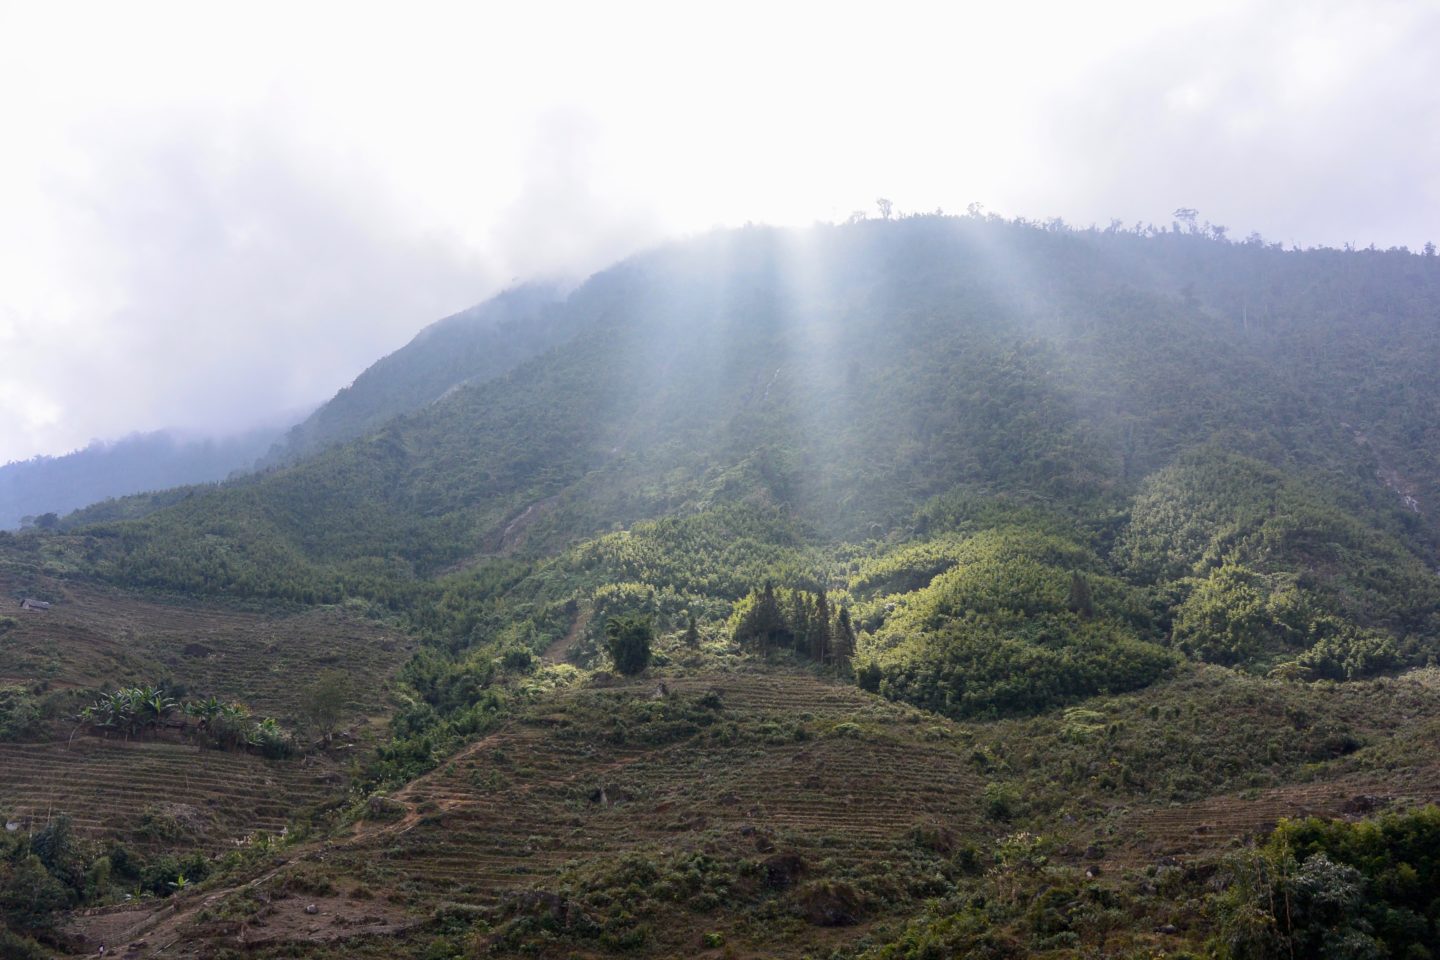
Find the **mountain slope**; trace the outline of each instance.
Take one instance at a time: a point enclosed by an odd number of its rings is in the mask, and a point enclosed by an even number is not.
[[[363,435],[395,416],[421,408],[464,382],[491,378],[561,342],[573,332],[551,308],[562,299],[559,285],[535,283],[512,288],[481,304],[429,325],[403,348],[373,363],[351,384],[293,428],[266,458],[266,465],[290,462],[329,446]]]
[[[348,928],[380,937],[333,948],[357,955],[673,953],[734,943],[757,955],[918,956],[1193,952],[1227,930],[1226,898],[1246,896],[1226,852],[1279,814],[1409,807],[1433,795],[1440,776],[1423,752],[1435,733],[1440,597],[1434,507],[1440,476],[1428,433],[1440,394],[1440,261],[1401,252],[1290,251],[1196,234],[1075,231],[978,218],[923,217],[798,231],[755,229],[716,233],[649,252],[595,276],[545,311],[564,341],[295,462],[214,488],[171,492],[134,520],[82,511],[51,530],[0,536],[0,566],[28,590],[69,579],[240,604],[342,606],[419,640],[382,704],[390,736],[356,764],[356,802],[317,821],[327,840],[279,861],[245,860],[222,896],[152,917],[197,954],[213,936],[249,943],[255,915],[263,952],[323,956]],[[655,630],[646,678],[618,681],[606,648],[608,623],[638,615]],[[323,925],[277,894],[293,889],[320,897]],[[760,837],[777,850],[734,853],[736,838]],[[342,906],[376,893],[388,894],[370,913]],[[1207,819],[1188,834],[1171,804]],[[1152,857],[1197,857],[1194,874]],[[862,782],[854,764],[870,757],[878,775]],[[923,767],[945,785],[901,776]]]
[[[192,500],[134,534],[146,539],[201,517],[233,517],[275,548],[320,565],[393,556],[426,572],[484,551],[488,536],[538,501],[562,495],[537,532],[568,536],[737,497],[763,497],[827,532],[850,537],[902,523],[923,500],[960,484],[1120,506],[1141,479],[1195,445],[1219,446],[1318,477],[1348,508],[1401,533],[1434,529],[1423,513],[1410,520],[1373,476],[1384,464],[1377,452],[1389,410],[1365,404],[1337,408],[1336,392],[1270,340],[1248,338],[1146,277],[1166,265],[1162,239],[1053,234],[1015,225],[926,219],[800,234],[766,231],[719,235],[635,260],[587,283],[560,307],[580,333],[563,347],[493,380],[462,388],[424,411],[391,422],[375,435],[256,481]],[[1401,451],[1416,485],[1434,484],[1430,466]],[[1369,351],[1379,364],[1398,362],[1382,341]],[[1214,242],[1178,236],[1205,257]],[[1332,276],[1320,262],[1306,282]],[[1352,432],[1367,428],[1372,442],[1358,445]],[[1402,448],[1400,437],[1386,437],[1385,450]]]

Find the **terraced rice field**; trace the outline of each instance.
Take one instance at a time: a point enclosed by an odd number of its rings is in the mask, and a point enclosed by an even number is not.
[[[492,903],[515,888],[545,885],[571,862],[616,856],[649,845],[732,844],[751,853],[775,846],[817,858],[868,860],[904,841],[913,827],[942,825],[958,830],[981,830],[978,802],[980,784],[955,746],[892,736],[827,736],[799,742],[725,744],[701,738],[655,747],[600,742],[539,718],[512,726],[475,744],[448,765],[395,795],[408,811],[404,819],[393,824],[363,824],[352,843],[328,856],[370,881],[424,897],[476,904]],[[852,689],[803,677],[716,676],[668,681],[671,694],[717,691],[725,714],[756,720],[808,716],[821,730],[877,709],[875,702]],[[644,699],[652,687],[632,686],[620,690]]]
[[[279,832],[297,812],[341,794],[346,777],[333,762],[322,759],[271,761],[253,755],[205,750],[169,742],[143,742],[77,737],[72,743],[0,744],[0,818],[22,830],[40,829],[55,815],[69,814],[80,833],[96,838],[117,837],[143,848],[194,847],[216,851],[255,831]]]
[[[31,588],[56,601],[50,611],[6,611],[18,624],[0,639],[0,682],[47,681],[51,686],[93,688],[162,682],[179,685],[192,694],[242,701],[258,714],[293,719],[306,680],[329,668],[343,668],[359,688],[382,691],[388,679],[413,652],[415,641],[336,609],[264,613],[221,606],[141,600],[98,585],[52,580],[27,588],[0,579],[0,597]]]

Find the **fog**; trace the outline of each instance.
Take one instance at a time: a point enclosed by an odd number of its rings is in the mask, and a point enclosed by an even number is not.
[[[1440,208],[1440,13],[1426,3],[1172,4],[855,5],[722,4],[700,14],[670,4],[308,5],[246,4],[0,5],[0,461],[64,452],[100,438],[165,427],[227,432],[322,400],[428,323],[530,276],[581,276],[644,246],[718,225],[838,221],[886,196],[902,211],[962,210],[973,201],[1005,214],[1085,223],[1165,221],[1182,205],[1231,230],[1294,244],[1420,245],[1431,238]]]

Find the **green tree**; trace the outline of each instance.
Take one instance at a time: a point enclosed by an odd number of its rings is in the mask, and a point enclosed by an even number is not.
[[[809,655],[819,663],[828,663],[832,655],[833,640],[832,636],[831,613],[827,597],[822,588],[817,595],[814,614],[811,622],[808,641]]]
[[[855,653],[856,638],[849,609],[842,605],[839,611],[836,628],[833,639],[831,654],[832,662],[843,667]]]
[[[328,744],[339,726],[352,693],[352,686],[349,676],[341,670],[326,670],[305,688],[301,711],[303,717],[313,735],[317,735]]]
[[[758,594],[752,593],[749,605],[734,631],[734,640],[739,643],[756,642],[766,651],[775,646],[788,644],[792,637],[783,615],[772,583],[768,582]]]
[[[628,676],[638,675],[645,670],[651,660],[651,645],[653,638],[653,625],[648,617],[628,615],[611,618],[606,622],[605,633],[607,650],[616,670]]]
[[[1090,587],[1084,576],[1077,571],[1072,573],[1067,604],[1069,610],[1085,619],[1089,619],[1095,615]]]
[[[21,853],[9,862],[0,862],[0,922],[0,928],[7,924],[14,930],[34,931],[47,929],[53,926],[57,912],[70,904],[69,893],[63,883],[49,872],[40,858],[32,854]]]

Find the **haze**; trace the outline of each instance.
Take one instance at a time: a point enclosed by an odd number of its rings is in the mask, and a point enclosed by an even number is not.
[[[520,278],[579,276],[662,238],[749,221],[798,224],[844,218],[886,196],[902,211],[963,210],[971,201],[1010,215],[1088,222],[1167,222],[1176,206],[1197,207],[1205,219],[1288,244],[1411,246],[1436,238],[1440,196],[1440,10],[1426,3],[1058,4],[716,5],[700,10],[677,4],[293,5],[246,4],[0,5],[0,411],[0,462],[73,449],[91,439],[169,426],[223,433],[321,401],[429,322],[480,300]]]

